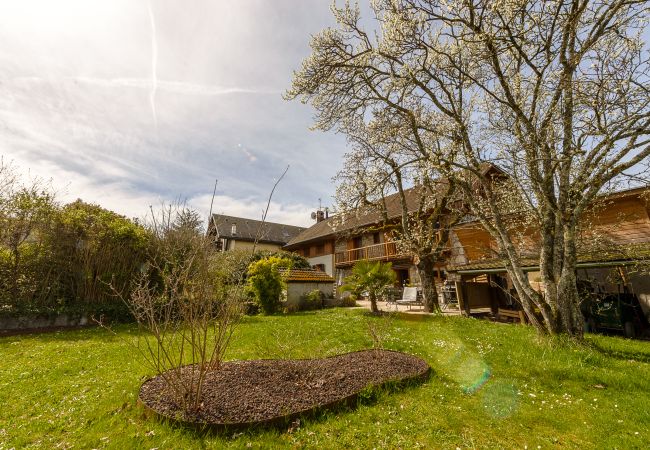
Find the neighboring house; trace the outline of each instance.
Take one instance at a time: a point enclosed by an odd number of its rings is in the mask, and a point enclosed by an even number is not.
[[[404,252],[395,232],[399,229],[402,216],[402,204],[398,193],[383,198],[383,212],[371,207],[346,216],[339,215],[328,218],[321,214],[316,214],[317,223],[304,231],[289,242],[283,249],[296,252],[309,260],[313,268],[319,268],[335,278],[337,287],[342,285],[345,277],[350,274],[352,266],[359,260],[368,260],[390,262],[397,276],[398,286],[419,285],[419,279],[413,256]],[[423,187],[415,186],[404,191],[406,208],[409,213],[417,212],[422,204]],[[434,270],[435,283],[441,288],[446,279],[445,270],[450,250],[445,250]],[[484,173],[498,175],[503,173],[493,165],[485,165]],[[442,188],[447,185],[442,181],[438,184]]]
[[[216,248],[221,251],[242,250],[251,250],[257,238],[256,250],[279,250],[292,239],[305,230],[306,228],[289,225],[224,215],[218,214],[213,214],[208,229],[208,235],[214,237]]]

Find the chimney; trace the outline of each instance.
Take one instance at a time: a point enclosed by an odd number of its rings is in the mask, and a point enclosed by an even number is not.
[[[325,219],[325,213],[324,211],[319,209],[316,213],[316,218],[317,224]]]

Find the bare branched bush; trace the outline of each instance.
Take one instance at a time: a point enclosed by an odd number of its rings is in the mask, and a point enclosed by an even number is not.
[[[227,268],[216,264],[212,243],[196,226],[182,219],[187,216],[187,208],[172,205],[165,208],[150,224],[153,240],[148,260],[137,280],[130,296],[125,300],[141,329],[147,332],[145,338],[140,338],[135,344],[150,368],[166,382],[167,392],[182,410],[188,413],[200,410],[203,386],[208,372],[219,368],[242,312],[243,292],[241,285],[231,283]]]
[[[373,349],[384,349],[385,345],[384,344],[389,337],[393,329],[393,323],[396,315],[393,313],[385,312],[380,316],[371,318],[367,318],[365,322],[367,335],[371,339],[372,343]]]

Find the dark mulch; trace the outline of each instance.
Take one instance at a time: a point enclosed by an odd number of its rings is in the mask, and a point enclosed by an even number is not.
[[[206,377],[201,410],[185,416],[173,401],[165,382],[160,376],[146,381],[141,387],[139,397],[143,404],[165,418],[184,418],[182,422],[216,425],[240,425],[271,424],[280,420],[288,420],[304,413],[349,402],[366,387],[381,385],[385,383],[427,378],[430,369],[426,362],[416,357],[398,352],[383,350],[368,350],[319,359],[297,360],[266,360],[236,361],[224,363],[220,370],[210,372]]]

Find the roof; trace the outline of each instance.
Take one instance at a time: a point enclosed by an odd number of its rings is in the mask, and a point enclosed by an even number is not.
[[[285,249],[290,250],[294,249],[301,244],[331,238],[337,233],[349,231],[382,222],[382,213],[375,208],[360,208],[356,213],[350,213],[345,216],[336,215],[317,223],[301,232],[286,244]],[[398,192],[385,197],[386,207],[386,212],[388,219],[396,219],[402,216],[401,204]],[[407,208],[409,212],[417,211],[419,204],[421,187],[416,186],[405,190]],[[603,195],[604,198],[639,194],[649,189],[649,186],[642,186]],[[494,164],[483,163],[481,169],[483,176],[493,171],[496,175],[505,173]],[[475,223],[479,220],[469,214],[460,223]],[[439,186],[446,186],[442,181]]]
[[[254,241],[262,225],[262,229],[258,241],[268,243],[275,243],[284,245],[306,228],[283,224],[237,217],[218,214],[213,214],[211,222],[209,226],[209,234],[214,234],[219,238],[223,238],[244,241]],[[232,233],[232,225],[235,225],[236,233]]]
[[[621,265],[626,265],[633,264],[638,261],[646,260],[650,259],[650,242],[644,242],[618,246],[607,250],[585,252],[578,254],[578,267],[595,266],[602,263],[615,263]],[[469,273],[496,272],[498,271],[505,272],[506,260],[498,258],[494,258],[474,261],[464,265],[448,266],[447,271],[452,272]],[[526,258],[521,260],[521,266],[528,271],[537,271],[539,267],[539,258]]]
[[[312,269],[291,269],[287,276],[287,270],[283,271],[283,275],[285,275],[285,280],[289,282],[335,282],[334,278],[324,272]]]
[[[337,233],[357,229],[382,222],[382,214],[377,208],[371,207],[366,208],[360,208],[357,212],[344,215],[336,215],[317,223],[300,233],[287,244],[286,248],[290,250],[291,248],[304,243],[318,240],[329,237]],[[398,193],[389,195],[385,198],[386,208],[386,214],[388,219],[395,219],[401,217],[402,213],[401,201]],[[417,186],[404,190],[408,211],[412,212],[418,209],[423,187]]]
[[[304,231],[294,238],[284,247],[290,251],[300,244],[331,237],[336,233],[353,230],[382,222],[382,213],[374,207],[361,208],[354,213],[350,213],[345,216],[338,215],[317,223]],[[398,192],[385,197],[387,219],[396,219],[402,217],[402,206]],[[408,212],[417,211],[420,203],[423,186],[414,186],[404,191]],[[481,166],[481,174],[486,175],[492,172],[496,174],[503,174],[502,170],[493,164],[484,162]],[[448,185],[447,180],[443,178],[438,180],[436,187],[441,190]]]

